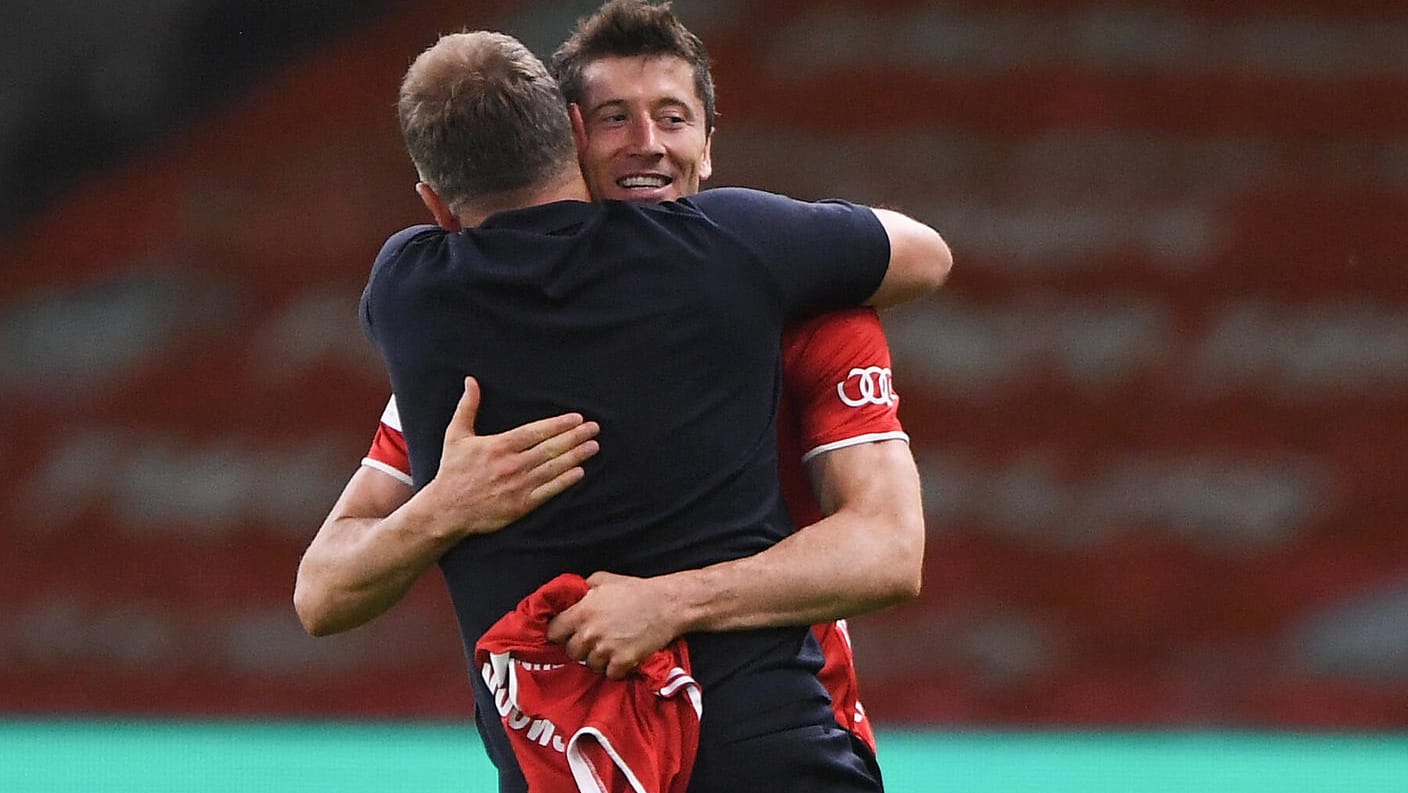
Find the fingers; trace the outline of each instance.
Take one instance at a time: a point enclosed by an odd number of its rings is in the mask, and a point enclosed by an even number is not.
[[[597,651],[597,646],[581,633],[577,631],[564,643],[564,652],[571,658],[591,666],[591,655]],[[599,667],[593,667],[594,671],[600,671]]]
[[[584,629],[583,620],[591,617],[579,608],[580,603],[561,612],[549,621],[546,633],[548,641],[564,645],[564,651],[570,658],[582,662],[594,671],[615,680],[623,679],[639,666],[642,658],[631,646],[629,642],[608,641],[606,637],[589,629]]]
[[[575,605],[556,615],[550,620],[547,628],[546,635],[549,641],[556,644],[563,644],[568,642],[574,635],[576,627],[574,616]],[[579,657],[574,655],[574,659]]]
[[[536,458],[541,458],[530,472],[534,485],[539,485],[556,478],[576,468],[596,454],[601,448],[596,440],[586,440],[561,450],[548,449],[532,454]]]
[[[620,680],[626,678],[639,666],[640,660],[631,653],[624,650],[613,650],[600,643],[578,656],[569,652],[569,655],[581,661],[594,671],[614,680]]]
[[[592,439],[598,429],[594,422],[590,422],[542,444],[525,454],[528,465],[534,466],[526,472],[526,483],[530,488],[527,499],[534,506],[542,504],[584,478],[585,470],[581,467],[584,462],[599,452],[599,443]]]
[[[531,507],[535,508],[583,479],[586,471],[580,465],[599,451],[599,443],[588,438],[595,433],[594,422],[592,426],[584,425],[551,445],[544,444],[529,454],[533,456],[548,455],[545,459],[526,475],[531,489],[526,497]]]
[[[615,680],[621,680],[625,678],[638,667],[639,662],[631,657],[623,655],[617,655],[609,658],[605,666],[605,673],[608,678]]]
[[[574,467],[562,473],[545,483],[533,489],[527,496],[528,508],[532,510],[558,495],[585,477],[585,470],[580,467]]]
[[[534,451],[539,462],[557,457],[580,446],[600,432],[600,425],[595,421],[587,422],[580,413],[567,413],[528,423],[509,430],[494,437],[510,452]],[[446,437],[475,435],[474,426],[481,399],[481,389],[475,377],[467,376],[464,380],[464,389],[447,428]]]
[[[517,452],[526,451],[546,443],[554,443],[558,454],[596,435],[600,428],[596,422],[586,422],[580,413],[568,413],[528,423],[507,431],[498,436],[509,450]],[[468,375],[464,380],[464,390],[453,414],[447,432],[447,437],[455,430],[464,435],[475,435],[474,425],[481,400],[481,389],[476,379]]]
[[[594,439],[600,428],[596,422],[587,422],[577,427],[540,443],[525,453],[539,466],[556,462],[561,466],[553,475],[568,467],[579,464],[596,453],[599,447]]]
[[[527,451],[560,438],[566,434],[576,433],[571,437],[594,437],[599,430],[599,425],[595,422],[587,422],[580,413],[569,413],[542,419],[519,426],[504,432],[501,437],[508,448],[514,451]]]
[[[480,389],[476,380],[472,377],[466,377],[464,383],[464,390],[448,425],[446,431],[446,439],[475,435],[474,425],[480,401]]]
[[[587,666],[599,674],[604,674],[608,671],[611,658],[611,654],[599,646],[589,654],[585,660]]]

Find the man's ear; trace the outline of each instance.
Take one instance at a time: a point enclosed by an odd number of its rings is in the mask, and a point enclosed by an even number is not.
[[[568,108],[571,121],[573,137],[579,162],[583,157],[587,147],[587,139],[584,120],[581,114],[580,106],[576,103],[570,103]]]
[[[706,136],[705,143],[702,156],[699,163],[699,174],[701,182],[709,179],[712,174],[711,149],[712,139],[712,129]]]
[[[423,182],[417,182],[415,190],[437,224],[447,232],[457,232],[461,230],[462,226],[457,216],[432,187]]]

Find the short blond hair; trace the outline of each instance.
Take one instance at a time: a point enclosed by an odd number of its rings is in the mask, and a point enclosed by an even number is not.
[[[493,197],[544,185],[576,160],[568,115],[558,84],[539,59],[514,37],[489,31],[473,31],[445,35],[415,59],[402,81],[398,102],[398,115],[406,148],[421,177],[456,211]]]

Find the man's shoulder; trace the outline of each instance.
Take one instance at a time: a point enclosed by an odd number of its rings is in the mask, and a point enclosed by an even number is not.
[[[694,195],[681,199],[678,203],[694,207],[702,211],[723,207],[763,207],[794,203],[794,199],[779,194],[746,187],[728,186],[704,190]]]
[[[430,224],[419,224],[402,229],[389,236],[378,255],[377,260],[381,261],[396,257],[408,248],[414,245],[428,240],[441,238],[449,233],[437,226]]]
[[[416,263],[426,257],[430,251],[437,249],[450,234],[436,225],[424,224],[407,227],[389,236],[374,259],[369,280],[373,282],[389,277],[392,272],[398,273],[397,278],[403,278],[408,269],[415,269]]]
[[[726,230],[732,235],[769,244],[780,227],[794,227],[802,219],[800,210],[808,204],[780,194],[750,188],[729,186],[709,189],[671,203],[682,211],[697,215],[716,227]]]
[[[868,207],[838,198],[826,198],[814,201],[798,199],[783,194],[745,187],[730,186],[709,189],[678,202],[692,207],[709,219],[732,224],[755,225],[769,228],[776,223],[797,224],[804,228],[820,224],[833,228],[853,225],[859,222],[862,226],[879,225]]]

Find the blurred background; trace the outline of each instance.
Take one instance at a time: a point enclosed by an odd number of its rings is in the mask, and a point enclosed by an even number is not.
[[[919,602],[852,621],[866,708],[882,728],[1083,728],[1383,732],[1408,730],[1408,61],[1408,5],[1400,0],[968,1],[677,0],[674,7],[711,49],[719,98],[713,185],[745,184],[811,198],[837,196],[904,209],[941,229],[956,251],[956,272],[939,297],[886,314],[903,417],[925,478],[928,527],[925,591]],[[302,633],[289,602],[299,555],[367,448],[389,389],[358,323],[355,306],[371,260],[387,234],[424,218],[393,118],[396,88],[409,61],[440,34],[469,26],[507,30],[545,57],[595,2],[301,2],[20,0],[0,39],[0,621],[0,716],[467,720],[471,711],[461,648],[438,575],[376,624],[318,641]]]

